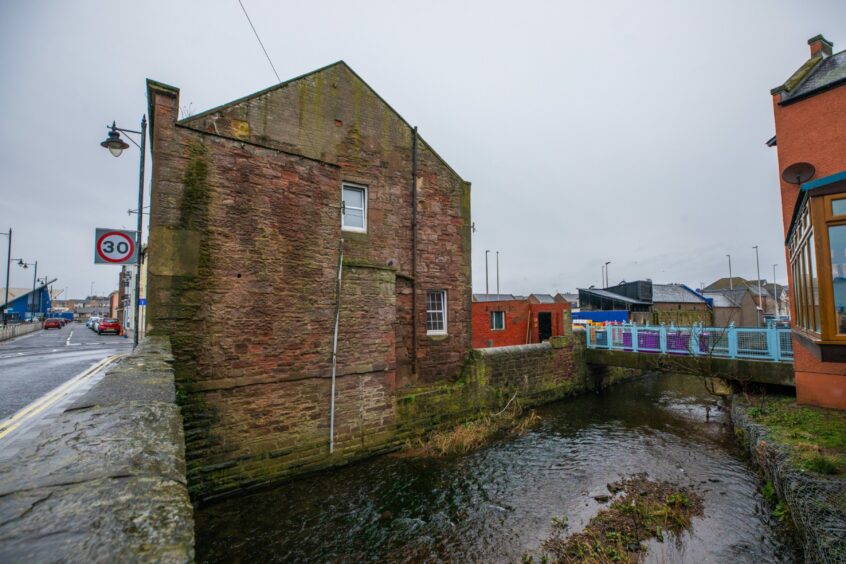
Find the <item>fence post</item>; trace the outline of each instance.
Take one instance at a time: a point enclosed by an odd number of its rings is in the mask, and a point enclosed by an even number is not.
[[[738,345],[737,334],[735,326],[733,324],[729,326],[727,335],[728,339],[728,354],[729,358],[737,358],[738,350]]]
[[[778,331],[773,324],[767,330],[767,339],[768,347],[772,360],[776,362],[781,361],[779,337]]]
[[[636,323],[632,323],[631,328],[632,350],[634,352],[638,352],[638,332]]]
[[[660,350],[661,354],[667,354],[667,333],[666,326],[662,323],[659,330],[659,342]]]
[[[696,325],[692,325],[690,330],[691,336],[690,350],[692,355],[696,356],[700,355],[699,343],[697,327]],[[701,332],[701,326],[700,329]]]

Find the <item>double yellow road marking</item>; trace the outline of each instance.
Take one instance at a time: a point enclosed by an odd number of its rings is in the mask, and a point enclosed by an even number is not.
[[[82,381],[92,376],[113,362],[126,355],[124,354],[117,354],[106,358],[66,382],[20,410],[4,421],[0,422],[0,440],[55,403],[66,395]]]

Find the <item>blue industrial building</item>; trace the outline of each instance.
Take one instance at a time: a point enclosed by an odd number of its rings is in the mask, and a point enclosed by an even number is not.
[[[5,308],[8,321],[13,322],[24,321],[33,318],[44,318],[52,306],[49,288],[57,279],[53,279],[44,284],[35,287],[35,290],[30,290],[14,296],[10,296],[8,304],[4,304],[0,311]],[[5,297],[4,293],[0,293],[0,300]]]

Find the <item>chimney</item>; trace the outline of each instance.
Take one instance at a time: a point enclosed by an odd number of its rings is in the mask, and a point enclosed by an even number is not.
[[[824,38],[824,36],[820,34],[808,40],[808,44],[810,45],[810,53],[811,57],[815,57],[818,53],[822,53],[823,58],[832,55],[833,43]]]

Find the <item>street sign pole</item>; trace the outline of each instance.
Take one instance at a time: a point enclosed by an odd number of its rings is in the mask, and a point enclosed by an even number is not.
[[[146,116],[142,116],[141,129],[140,166],[138,196],[138,211],[136,250],[137,254],[136,262],[135,289],[135,293],[133,302],[134,314],[134,324],[133,349],[138,346],[139,340],[140,280],[141,276],[142,260],[142,243],[144,188],[145,154],[147,121]]]

